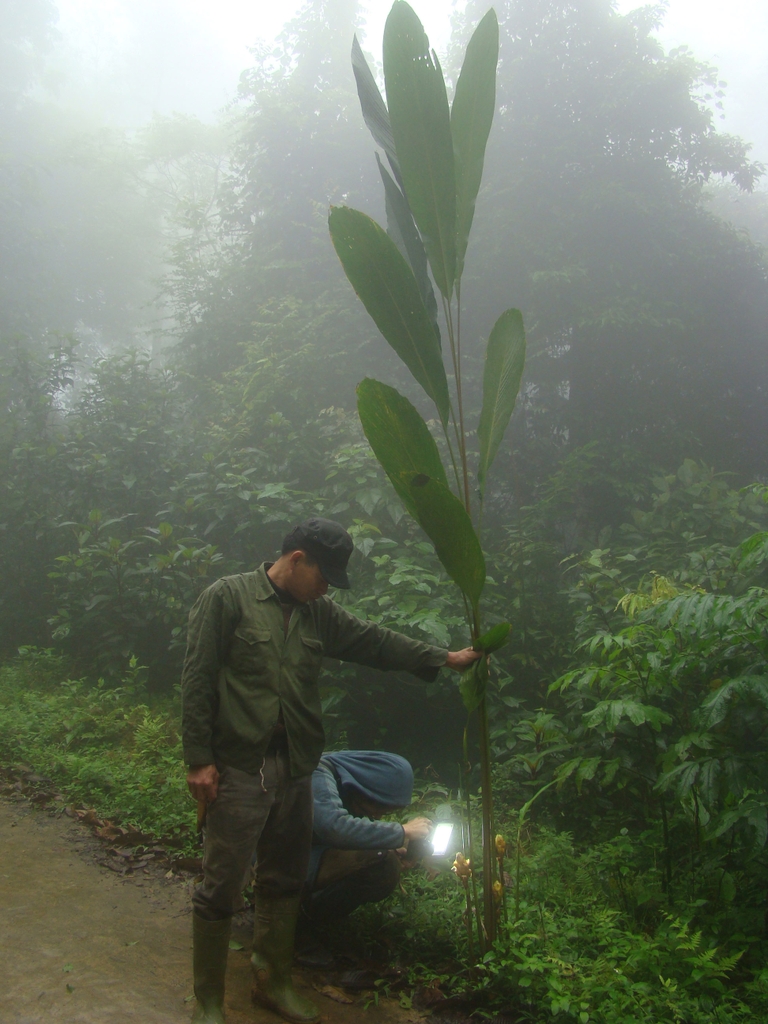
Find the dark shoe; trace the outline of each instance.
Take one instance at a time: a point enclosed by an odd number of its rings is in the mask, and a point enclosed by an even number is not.
[[[193,913],[193,960],[194,992],[197,1000],[192,1019],[192,1024],[224,1024],[224,1000],[225,980],[231,925],[230,919],[214,922],[208,921]]]
[[[326,970],[333,969],[336,965],[336,956],[320,942],[314,945],[308,945],[295,953],[294,959],[296,963],[306,968],[316,970]]]
[[[298,916],[296,930],[294,948],[294,961],[304,967],[317,970],[325,970],[333,968],[336,962],[334,954],[328,949],[323,937],[314,927],[305,912],[301,909]]]
[[[253,1001],[273,1011],[294,1024],[312,1024],[319,1020],[319,1011],[315,1005],[296,991],[293,985],[291,974],[293,958],[296,921],[299,909],[299,897],[267,899],[258,895],[255,909],[253,953],[251,960],[254,976]]]

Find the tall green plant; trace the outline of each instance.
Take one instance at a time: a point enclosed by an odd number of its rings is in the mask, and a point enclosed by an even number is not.
[[[461,590],[473,645],[487,655],[505,641],[509,626],[502,623],[482,636],[480,601],[487,573],[479,536],[486,479],[514,409],[525,361],[525,337],[521,312],[511,309],[502,313],[490,333],[485,361],[482,410],[477,430],[479,452],[475,474],[479,501],[474,509],[462,379],[461,278],[494,110],[499,27],[493,9],[483,17],[469,43],[451,106],[439,61],[414,10],[403,0],[396,0],[388,17],[382,42],[386,105],[356,39],[353,46],[352,61],[364,118],[390,169],[377,157],[385,192],[387,232],[363,212],[344,207],[332,208],[329,220],[331,238],[345,272],[375,324],[436,406],[451,465],[448,474],[427,424],[407,398],[383,383],[366,378],[358,387],[358,410],[366,437],[406,508],[429,536],[446,571]],[[493,886],[496,870],[486,689],[488,665],[485,657],[464,674],[459,687],[469,715],[478,715],[483,819],[483,919],[478,938],[481,951],[492,942],[496,931]],[[449,366],[446,374],[440,324],[448,337]],[[432,280],[440,297],[441,320]]]

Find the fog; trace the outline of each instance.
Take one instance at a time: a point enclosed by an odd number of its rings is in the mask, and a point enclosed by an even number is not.
[[[96,102],[103,117],[120,124],[139,124],[155,113],[184,112],[209,120],[235,93],[239,76],[250,60],[250,48],[269,45],[301,5],[292,1],[282,5],[242,0],[161,0],[155,3],[141,0],[61,0],[58,17],[66,88],[87,102]],[[762,0],[736,0],[725,7],[716,0],[667,0],[656,35],[666,49],[687,45],[698,58],[716,66],[727,87],[723,121],[725,129],[752,142],[756,158],[768,162],[768,113],[763,99],[768,93],[768,62],[764,59],[768,37],[768,8]],[[418,9],[434,47],[443,54],[450,36],[449,5],[441,0],[423,0]],[[380,40],[389,4],[383,0],[362,4],[364,44],[380,59]],[[640,6],[632,0],[617,0],[616,9],[624,14]]]
[[[6,158],[2,166],[3,265],[0,328],[7,383],[7,471],[23,533],[27,505],[45,507],[45,543],[32,558],[38,581],[25,598],[11,588],[3,599],[7,646],[61,636],[74,651],[87,651],[95,606],[87,572],[59,608],[61,584],[50,584],[51,559],[72,555],[58,523],[85,522],[94,508],[123,524],[124,541],[165,514],[201,541],[196,556],[243,566],[256,557],[257,534],[246,526],[249,497],[225,502],[218,481],[201,507],[189,494],[211,443],[234,481],[257,471],[265,483],[294,495],[274,515],[259,511],[271,544],[298,488],[305,495],[337,488],[331,504],[366,516],[392,505],[384,490],[346,492],[325,458],[360,440],[353,399],[358,381],[373,373],[412,394],[412,383],[382,343],[345,279],[326,234],[328,204],[347,204],[386,220],[381,182],[350,69],[350,45],[357,29],[377,75],[386,2],[315,0],[301,7],[195,0],[20,0],[3,8],[5,51],[2,103]],[[675,0],[654,10],[599,0],[503,0],[496,111],[468,255],[463,309],[468,403],[479,406],[483,353],[493,310],[521,309],[531,345],[523,395],[506,447],[505,469],[490,502],[489,520],[507,529],[566,472],[571,459],[604,459],[580,511],[571,508],[549,538],[567,553],[623,525],[630,493],[640,502],[655,473],[674,473],[691,458],[746,485],[768,472],[763,439],[768,428],[766,339],[768,212],[759,157],[767,155],[762,48],[768,17],[762,3],[738,0],[724,13],[716,3]],[[447,5],[426,0],[417,7],[452,82],[483,4]],[[136,632],[98,653],[112,672],[132,645],[154,678],[178,658],[179,606],[161,627]],[[135,388],[160,433],[135,464],[125,437],[143,438],[141,421],[110,420],[110,410],[133,407]],[[24,577],[24,554],[6,523],[10,580]],[[303,430],[332,439],[324,455],[289,441]],[[43,460],[30,478],[13,454],[26,444]],[[621,482],[607,467],[633,452]],[[441,611],[424,628],[448,636]],[[34,488],[59,472],[60,484],[45,495]],[[115,449],[95,454],[113,430]],[[40,431],[55,431],[49,447],[38,444]],[[91,609],[75,621],[71,602]]]
[[[737,0],[726,7],[714,0],[669,0],[657,37],[667,49],[687,45],[698,58],[716,66],[722,79],[727,83],[723,122],[725,130],[742,136],[753,144],[756,158],[765,162],[768,158],[768,114],[761,99],[768,91],[768,63],[765,58],[768,35],[768,6],[760,0]],[[622,0],[616,8],[625,14],[636,5]]]
[[[102,113],[120,123],[137,123],[156,113],[178,111],[209,120],[234,96],[241,71],[250,64],[253,47],[270,47],[285,25],[303,6],[293,0],[281,5],[240,0],[212,3],[202,0],[164,0],[158,3],[139,0],[113,0],[107,4],[91,0],[63,0],[59,5],[62,54],[70,70],[72,88],[94,93],[106,87],[109,98],[99,97]],[[447,4],[425,3],[422,13],[432,43],[442,52],[450,36],[450,18],[446,16]],[[388,5],[380,1],[362,5],[363,19],[361,38],[375,50],[379,46]]]

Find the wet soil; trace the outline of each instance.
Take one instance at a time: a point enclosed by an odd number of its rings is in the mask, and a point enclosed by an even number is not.
[[[105,857],[105,845],[85,824],[62,813],[40,810],[16,794],[0,798],[0,960],[3,976],[0,1017],[3,1024],[37,1024],[41,1022],[66,1022],[70,1024],[182,1024],[190,1019],[192,1008],[190,893],[195,884],[193,876],[168,870],[168,865],[151,859],[126,871],[115,870],[115,858]],[[351,1004],[340,1004],[317,990],[339,979],[314,972],[297,972],[298,986],[319,1005],[325,1024],[347,1024],[364,1021],[374,1024],[404,1024],[421,1019],[421,1014],[401,1009],[396,1001],[385,999],[365,1010],[371,992],[346,992]],[[236,924],[233,936],[244,948],[229,952],[226,1007],[228,1024],[275,1024],[280,1018],[251,1005],[248,922]]]

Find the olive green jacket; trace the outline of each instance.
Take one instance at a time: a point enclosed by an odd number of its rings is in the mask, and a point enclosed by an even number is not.
[[[282,607],[265,572],[271,563],[264,563],[254,572],[221,578],[203,592],[190,613],[187,649],[182,677],[182,722],[184,759],[189,765],[222,764],[254,774],[259,771],[281,708],[285,724],[292,776],[310,774],[317,766],[325,741],[317,681],[324,656],[387,670],[406,670],[428,680],[434,679],[448,652],[355,617],[326,596],[293,609],[286,637]]]

